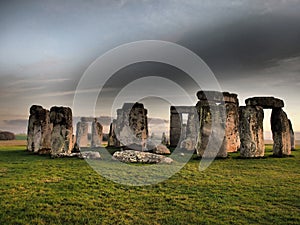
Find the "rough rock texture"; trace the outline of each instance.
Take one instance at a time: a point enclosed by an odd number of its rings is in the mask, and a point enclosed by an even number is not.
[[[249,158],[258,157],[263,157],[265,149],[264,143],[263,132],[263,121],[264,115],[263,108],[259,106],[242,106],[239,110],[240,120],[240,124],[239,129],[241,145],[240,148],[240,153],[241,157]]]
[[[168,140],[166,135],[164,131],[162,134],[161,143],[163,145],[168,145]]]
[[[45,109],[42,106],[34,105],[30,107],[30,114],[28,123],[27,140],[27,149],[28,151],[37,152],[40,150],[47,149],[51,149],[51,134],[53,126],[51,122],[50,121],[50,115],[49,111]]]
[[[227,150],[224,146],[225,127],[226,119],[226,108],[222,105],[216,105],[212,104],[209,106],[206,101],[201,102],[201,101],[197,103],[200,121],[200,130],[198,134],[197,146],[196,147],[197,155],[203,157],[210,158],[215,156],[219,158],[223,158],[227,157]],[[213,117],[215,120],[215,127],[212,126],[213,122]],[[210,143],[212,144],[209,147],[208,144]]]
[[[225,132],[224,147],[227,151],[228,152],[235,152],[239,149],[240,145],[239,132],[239,112],[238,105],[234,103],[225,103],[226,109],[226,121]]]
[[[220,102],[228,103],[232,103],[239,104],[238,101],[237,94],[227,92],[209,91],[199,91],[198,93],[197,91],[197,96],[200,101]]]
[[[167,154],[171,154],[170,150],[164,145],[162,144],[157,145],[153,150],[153,153],[158,154],[164,154],[162,155]]]
[[[86,122],[79,122],[77,123],[76,136],[76,142],[79,147],[87,147],[89,143],[88,138],[88,123]]]
[[[121,146],[120,145],[120,143],[118,139],[117,140],[116,131],[116,120],[113,120],[111,124],[110,125],[109,135],[108,142],[108,146],[113,147]]]
[[[289,120],[290,133],[291,141],[291,150],[295,150],[295,137],[292,125],[291,120]]]
[[[252,97],[254,98],[249,98],[245,100],[246,105],[249,106],[260,106],[266,109],[281,108],[285,107],[284,106],[284,104],[283,100],[272,97]]]
[[[6,131],[0,131],[0,140],[15,140],[15,136],[14,133]]]
[[[98,122],[96,118],[95,118],[92,124],[92,132],[91,147],[97,147],[101,146],[101,144],[103,137],[103,126]]]
[[[174,147],[179,146],[180,146],[181,142],[187,138],[189,138],[196,142],[198,130],[199,129],[198,122],[198,116],[197,111],[195,106],[171,106],[170,109],[170,146]],[[187,114],[188,115],[188,119],[186,124],[183,123],[183,114]]]
[[[101,156],[99,152],[89,151],[84,151],[86,152],[81,152],[81,158],[86,159],[93,159],[100,160],[101,158]]]
[[[51,154],[53,155],[57,154],[62,153],[70,154],[73,148],[73,135],[72,114],[72,110],[68,107],[59,107],[55,106],[50,109],[50,122],[53,123],[53,129],[51,135]]]
[[[176,110],[174,106],[171,106],[170,112],[171,110],[170,119],[170,146],[175,147],[177,146],[180,140],[181,134],[181,120],[182,122],[181,114],[179,114]]]
[[[220,137],[215,135],[224,133],[223,142],[219,150],[218,157],[227,157],[227,152],[234,152],[238,150],[240,145],[239,134],[238,125],[239,127],[239,117],[238,112],[239,102],[236,94],[227,92],[207,91],[199,91],[197,94],[199,101],[196,106],[198,110],[200,123],[201,124],[200,131],[198,135],[198,142],[197,146],[198,150],[198,155],[202,157],[208,143],[211,134],[211,129],[212,119],[210,109],[211,107],[217,114],[217,122],[221,125],[213,132],[213,137],[218,139],[214,140],[219,142]],[[218,151],[215,148],[212,152]],[[223,126],[225,130],[223,132]],[[226,109],[225,114],[224,109]]]
[[[118,160],[122,162],[129,163],[147,163],[151,164],[160,163],[165,163],[169,164],[173,162],[174,161],[170,158],[160,155],[147,152],[143,152],[131,150],[126,150],[124,151],[118,151],[113,154],[113,159]]]
[[[122,108],[117,110],[117,119],[116,123],[115,132],[116,136],[120,143],[120,146],[126,146],[134,143],[137,144],[145,145],[146,140],[148,137],[148,128],[147,111],[141,103],[125,103]]]
[[[196,147],[197,142],[191,138],[189,137],[187,138],[181,142],[180,147],[180,148],[185,149],[189,151],[193,151],[197,148]]]
[[[271,128],[273,136],[273,155],[278,157],[287,156],[291,154],[291,144],[290,127],[288,119],[286,113],[280,108],[275,108],[272,110],[271,119]]]

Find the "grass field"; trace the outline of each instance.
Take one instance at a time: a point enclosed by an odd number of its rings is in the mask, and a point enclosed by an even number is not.
[[[0,151],[0,224],[300,224],[300,150],[292,152],[293,157],[281,158],[268,157],[271,153],[271,145],[267,146],[267,157],[260,159],[238,159],[238,153],[230,154],[229,159],[215,160],[205,172],[198,172],[199,160],[194,158],[181,170],[169,179],[156,185],[136,187],[120,185],[100,176],[83,160],[73,158],[65,159],[52,159],[47,156],[39,156],[26,152],[24,146],[1,146]]]

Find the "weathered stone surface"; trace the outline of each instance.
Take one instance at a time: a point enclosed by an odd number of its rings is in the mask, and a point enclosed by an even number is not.
[[[197,132],[199,128],[198,123],[198,116],[197,111],[195,106],[171,106],[170,109],[170,146],[174,147],[179,146],[180,146],[181,142],[187,138],[188,137],[196,141],[197,137]],[[183,121],[183,114],[188,114],[188,119],[186,125]]]
[[[116,131],[116,120],[114,119],[110,125],[109,135],[108,142],[108,146],[113,147],[121,146],[120,145],[120,143],[118,139],[117,140]]]
[[[118,151],[113,154],[113,159],[118,160],[122,162],[129,163],[147,163],[151,164],[160,163],[165,163],[169,164],[173,162],[174,161],[170,158],[160,155],[147,152],[136,151],[132,150],[126,150],[124,151]]]
[[[249,98],[245,100],[246,105],[249,106],[260,106],[266,109],[281,108],[285,107],[284,106],[284,104],[283,100],[277,98],[271,97],[252,97],[254,98]]]
[[[96,118],[95,118],[92,124],[92,132],[91,147],[97,147],[101,146],[101,144],[103,137],[103,126],[98,122]]]
[[[157,145],[153,150],[153,153],[158,154],[163,154],[161,155],[167,154],[171,154],[170,150],[164,145],[162,144]]]
[[[53,123],[53,129],[51,135],[51,154],[53,155],[57,154],[62,153],[70,154],[73,148],[73,135],[72,114],[72,110],[68,107],[59,107],[55,106],[50,109],[50,122]]]
[[[99,152],[91,151],[83,151],[85,152],[81,152],[81,158],[85,159],[89,159],[100,160],[101,158],[101,156]]]
[[[182,122],[181,114],[173,112],[172,105],[171,107],[170,124],[170,146],[175,147],[179,144],[180,139],[181,135],[181,126],[182,128],[181,120]]]
[[[76,142],[79,147],[87,147],[89,143],[88,138],[88,123],[86,122],[79,122],[77,123],[76,136]]]
[[[29,151],[38,152],[39,150],[46,149],[51,149],[51,134],[53,126],[51,122],[50,121],[50,115],[49,111],[45,109],[42,106],[34,105],[30,107],[30,114],[28,123],[27,140],[27,150]]]
[[[271,119],[271,128],[273,136],[273,155],[278,157],[287,156],[291,154],[291,143],[290,128],[288,119],[286,113],[280,108],[276,108],[272,110]]]
[[[117,110],[117,118],[115,130],[116,136],[120,143],[120,146],[126,146],[134,143],[136,144],[140,144],[144,146],[147,138],[148,138],[148,128],[147,111],[141,103],[125,103],[122,108]]]
[[[200,129],[198,133],[198,137],[197,144],[196,148],[198,156],[209,158],[211,158],[215,156],[221,158],[227,158],[227,150],[224,146],[225,127],[226,119],[226,109],[224,105],[215,105],[207,106],[204,102],[203,106],[200,100],[197,105],[199,114],[200,122]],[[214,119],[214,127],[213,124],[213,117]],[[207,145],[210,143],[210,146]]]
[[[290,132],[291,142],[291,149],[292,151],[295,150],[295,137],[292,124],[290,119],[289,121]]]
[[[161,143],[163,145],[168,145],[168,140],[166,135],[164,131],[162,134]]]
[[[14,133],[6,131],[0,131],[0,140],[15,140],[15,136]]]
[[[240,122],[239,131],[241,144],[240,149],[240,153],[241,157],[249,158],[258,157],[263,157],[265,149],[264,143],[263,132],[263,121],[264,115],[263,108],[259,106],[242,106],[239,110],[239,118]]]
[[[224,102],[239,104],[237,96],[237,94],[227,92],[209,91],[199,91],[198,93],[197,91],[197,96],[200,101],[204,101],[219,102]]]
[[[225,104],[226,108],[226,120],[225,133],[224,146],[223,146],[227,151],[228,152],[236,152],[239,148],[240,143],[239,136],[239,118],[238,105],[237,105],[233,103],[227,103]]]
[[[180,148],[185,149],[189,151],[194,151],[196,148],[196,144],[197,144],[196,140],[193,140],[193,139],[189,137],[187,138],[181,142],[180,147]]]

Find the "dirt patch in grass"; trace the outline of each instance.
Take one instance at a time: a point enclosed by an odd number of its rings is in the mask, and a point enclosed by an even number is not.
[[[26,140],[8,140],[6,141],[0,141],[0,147],[13,146],[26,146],[27,142]]]

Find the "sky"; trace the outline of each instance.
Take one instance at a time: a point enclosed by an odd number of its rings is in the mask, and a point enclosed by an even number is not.
[[[189,0],[104,0],[100,1],[88,0],[43,1],[37,0],[0,1],[0,130],[10,130],[14,132],[26,132],[26,123],[30,106],[36,104],[49,108],[54,105],[72,106],[77,85],[85,72],[93,62],[107,52],[123,44],[144,40],[158,40],[176,43],[192,51],[202,59],[214,74],[222,90],[238,94],[241,106],[246,98],[256,96],[274,96],[284,100],[285,104],[284,110],[292,121],[295,131],[300,131],[300,118],[298,113],[300,109],[299,91],[300,83],[300,0]],[[121,69],[106,83],[102,84],[105,88],[104,96],[113,99],[128,82],[147,75],[169,78],[187,89],[191,84],[190,92],[197,92],[188,76],[182,71],[175,67],[158,63],[145,62],[131,65]],[[149,117],[158,117],[169,120],[169,103],[159,98],[147,98],[142,100],[149,112]],[[270,130],[269,119],[271,110],[266,110],[264,124],[266,130]],[[137,96],[145,90],[135,86],[134,90]],[[149,87],[160,86],[156,83],[149,83]],[[169,88],[165,88],[165,94],[172,93]],[[194,96],[194,105],[198,101]]]

